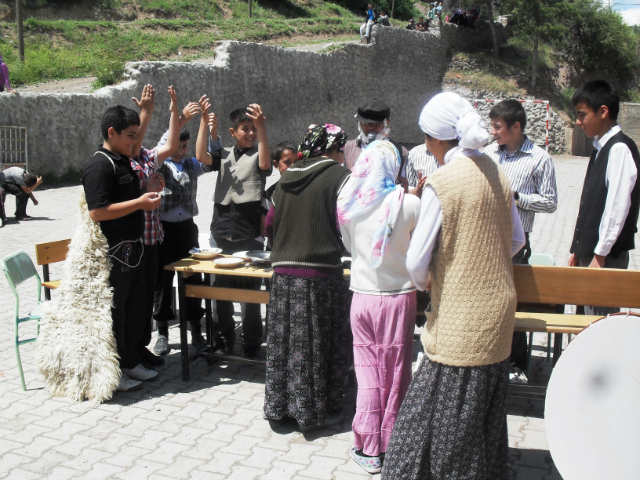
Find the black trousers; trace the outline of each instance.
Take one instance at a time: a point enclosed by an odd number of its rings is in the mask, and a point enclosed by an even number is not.
[[[5,211],[5,205],[6,195],[5,191],[1,186],[0,188],[0,220],[4,220],[3,221],[7,219]]]
[[[145,319],[146,294],[145,271],[141,258],[143,254],[143,245],[139,242],[131,242],[131,253],[128,263],[136,268],[125,266],[116,259],[123,260],[124,246],[120,246],[116,251],[110,250],[110,254],[114,255],[117,259],[111,258],[112,268],[109,279],[110,284],[113,289],[113,300],[112,315],[113,329],[120,361],[120,368],[133,368],[140,363],[138,350],[143,332]]]
[[[511,353],[511,361],[517,367],[525,372],[528,365],[528,349],[527,332],[521,332],[514,332]],[[525,232],[526,244],[512,259],[512,264],[528,264],[531,253],[531,248],[529,238],[529,233]]]
[[[243,347],[259,347],[262,343],[262,322],[260,308],[260,304],[246,303],[242,318],[243,337]],[[228,344],[233,345],[236,339],[235,328],[235,323],[233,319],[234,309],[232,302],[218,300],[216,304],[217,308],[217,319],[219,332],[216,336],[217,340],[224,338]],[[258,279],[225,275],[216,275],[215,286],[225,288],[238,288],[260,290],[262,281]],[[258,241],[253,239],[238,241],[230,241],[220,237],[214,237],[217,246],[222,249],[224,254],[230,254],[240,251],[263,250],[263,245]]]
[[[146,295],[144,321],[144,328],[140,340],[139,348],[145,348],[151,341],[155,288],[157,279],[158,263],[158,252],[160,244],[157,243],[153,245],[145,245],[145,248],[141,266],[144,270],[145,274],[145,289]]]
[[[175,272],[164,270],[164,266],[189,256],[189,250],[199,246],[198,237],[198,228],[192,218],[181,222],[161,222],[165,233],[164,240],[158,249],[158,266],[154,299],[154,311],[153,316],[158,324],[167,323],[174,318],[171,306],[173,281]],[[201,299],[186,299],[187,319],[192,322],[198,322],[204,314]],[[185,279],[185,284],[198,285],[202,283],[202,275],[194,275]]]
[[[29,199],[29,195],[24,192],[20,186],[11,183],[7,183],[2,185],[3,190],[7,193],[14,195],[16,198],[16,206],[15,217],[20,218],[24,217],[26,214],[27,204]]]

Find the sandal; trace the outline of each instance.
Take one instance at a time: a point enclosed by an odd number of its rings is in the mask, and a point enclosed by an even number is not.
[[[351,458],[367,472],[370,474],[375,474],[380,473],[382,468],[381,461],[379,456],[366,456],[362,451],[358,451],[356,447],[352,447],[349,454]]]

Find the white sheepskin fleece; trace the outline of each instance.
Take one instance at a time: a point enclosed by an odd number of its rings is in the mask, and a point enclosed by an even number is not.
[[[113,334],[111,310],[113,293],[109,283],[111,263],[107,256],[108,245],[98,222],[91,220],[83,191],[81,195],[79,223],[70,245],[60,286],[54,293],[54,298],[41,321],[41,329],[37,344],[37,365],[45,380],[47,390],[51,396],[66,397],[79,402],[86,399],[96,402],[108,401],[119,384],[120,370],[115,339]]]

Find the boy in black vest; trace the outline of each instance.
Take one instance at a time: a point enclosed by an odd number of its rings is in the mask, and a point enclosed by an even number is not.
[[[264,210],[262,203],[264,197],[266,178],[272,173],[271,154],[266,133],[265,118],[259,105],[252,103],[249,107],[235,110],[228,116],[232,127],[228,130],[237,143],[233,148],[222,148],[217,134],[218,120],[212,113],[208,122],[203,114],[196,149],[198,159],[218,173],[214,198],[214,209],[211,227],[211,246],[221,248],[226,255],[241,251],[263,250],[263,238],[261,234],[261,220]],[[258,354],[262,341],[262,322],[259,304],[246,304],[242,316],[244,354],[251,359]],[[219,332],[216,336],[218,348],[227,354],[232,353],[235,341],[234,307],[232,302],[217,300],[217,316]],[[217,275],[216,285],[222,287],[232,286],[260,290],[261,279],[245,279],[239,284],[238,279],[225,275]],[[208,128],[211,138],[207,149],[205,137]]]
[[[90,216],[93,221],[98,222],[108,242],[112,268],[109,280],[113,293],[112,321],[122,374],[118,391],[132,390],[140,387],[140,380],[148,380],[156,376],[157,372],[147,369],[141,365],[138,348],[144,330],[146,294],[144,269],[140,265],[144,248],[140,240],[144,226],[143,210],[150,211],[159,207],[162,197],[156,193],[158,185],[148,181],[146,187],[148,193],[142,193],[139,180],[130,163],[139,130],[140,120],[136,111],[120,106],[107,109],[102,118],[101,127],[104,140],[103,146],[95,153],[84,170],[82,181]]]
[[[568,265],[595,268],[612,268],[627,269],[629,262],[629,250],[634,249],[634,235],[637,231],[637,224],[640,205],[640,190],[637,180],[640,156],[636,143],[623,133],[617,122],[619,99],[617,92],[605,81],[597,80],[587,83],[573,95],[572,102],[576,110],[576,124],[580,126],[588,137],[594,137],[594,147],[587,170]],[[619,309],[599,307],[585,307],[585,315],[605,315]]]

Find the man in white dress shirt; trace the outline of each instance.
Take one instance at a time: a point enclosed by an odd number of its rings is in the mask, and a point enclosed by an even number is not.
[[[503,168],[510,182],[518,212],[526,236],[526,244],[512,259],[512,264],[527,264],[532,252],[529,239],[536,213],[554,213],[557,208],[557,190],[554,165],[552,159],[546,151],[532,143],[524,133],[526,126],[526,113],[520,101],[513,99],[509,99],[496,104],[489,113],[492,135],[496,141],[485,148],[484,152]],[[526,376],[521,372],[527,370],[528,360],[527,332],[514,332],[512,346],[511,359],[514,367],[511,372],[511,383],[527,383]]]
[[[635,249],[634,236],[636,232],[640,205],[640,188],[637,182],[638,170],[640,166],[640,156],[636,143],[623,133],[617,122],[619,99],[617,92],[605,81],[597,80],[587,83],[573,95],[572,102],[576,110],[576,124],[581,127],[587,136],[594,138],[594,147],[585,178],[571,250],[569,265],[593,268],[612,268],[627,269],[629,262],[629,250]],[[619,309],[600,307],[585,307],[585,315],[606,315]]]

